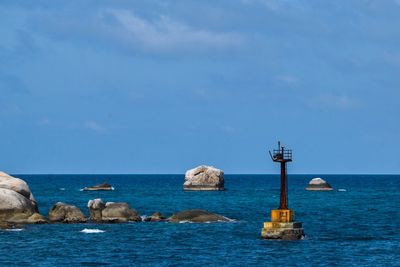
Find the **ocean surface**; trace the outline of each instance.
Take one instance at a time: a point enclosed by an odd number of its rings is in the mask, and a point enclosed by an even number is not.
[[[225,192],[182,192],[183,175],[15,175],[27,181],[38,203],[40,212],[45,215],[54,203],[60,201],[76,205],[88,214],[86,206],[89,199],[101,198],[105,201],[126,201],[142,215],[150,215],[158,210],[169,217],[173,212],[188,209],[205,209],[232,218],[235,222],[198,224],[190,223],[176,223],[72,224],[29,225],[15,231],[0,231],[0,266],[400,266],[400,175],[289,175],[289,207],[295,210],[295,220],[303,222],[306,238],[298,241],[273,241],[260,239],[260,232],[264,221],[270,221],[270,210],[278,207],[279,201],[279,175],[225,175]],[[321,177],[329,182],[336,190],[329,192],[311,192],[304,189],[312,177]],[[79,191],[84,187],[107,181],[115,187],[115,191],[99,192],[89,192]]]

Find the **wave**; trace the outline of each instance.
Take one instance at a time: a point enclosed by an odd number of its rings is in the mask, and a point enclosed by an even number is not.
[[[13,228],[11,229],[5,229],[5,231],[16,232],[23,231],[26,229],[20,228]]]
[[[104,230],[96,229],[88,229],[86,228],[80,231],[80,232],[89,234],[92,233],[102,233],[106,232]]]
[[[348,190],[344,189],[338,189],[339,192],[346,192]]]

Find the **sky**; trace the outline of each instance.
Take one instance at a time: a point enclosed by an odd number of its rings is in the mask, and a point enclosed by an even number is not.
[[[42,173],[155,173],[181,173],[200,164],[211,165],[222,169],[227,173],[278,173],[280,168],[269,159],[268,150],[275,148],[279,140],[292,149],[294,159],[289,168],[290,173],[354,174],[400,173],[400,0],[196,0],[78,0],[0,0],[0,170],[19,174]]]

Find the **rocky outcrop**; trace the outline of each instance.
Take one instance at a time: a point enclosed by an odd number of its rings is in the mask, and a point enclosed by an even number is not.
[[[101,199],[97,199],[88,201],[88,206],[91,220],[99,222],[126,222],[131,221],[136,222],[140,222],[141,218],[136,210],[130,208],[128,203],[122,202],[108,202],[104,204]]]
[[[53,206],[49,212],[48,218],[50,222],[71,223],[82,223],[86,222],[85,216],[79,208],[73,205],[66,204],[61,202],[58,202]]]
[[[314,178],[311,180],[306,188],[306,190],[313,191],[329,191],[334,189],[326,182],[326,181],[321,178],[317,177],[319,178]]]
[[[105,209],[105,204],[102,200],[98,198],[99,199],[89,200],[87,207],[89,208],[90,220],[95,221],[101,221],[102,219],[102,210]]]
[[[17,223],[42,223],[46,220],[39,214],[36,202],[32,194],[28,185],[24,180],[17,178],[11,176],[3,172],[0,172],[0,222]]]
[[[107,191],[114,190],[114,187],[111,185],[107,183],[104,183],[90,187],[86,187],[81,190],[85,191]]]
[[[144,219],[145,222],[159,222],[166,221],[166,217],[165,217],[159,212],[155,212],[153,215],[149,216]]]
[[[228,218],[221,215],[215,214],[205,210],[200,210],[194,209],[196,210],[187,210],[175,213],[169,218],[168,217],[168,221],[173,222],[194,222],[198,223],[211,222],[225,222],[230,221],[232,220]]]
[[[207,190],[224,190],[224,172],[221,170],[214,167],[203,165],[187,171],[185,175],[185,181],[183,186],[184,190],[200,191]]]

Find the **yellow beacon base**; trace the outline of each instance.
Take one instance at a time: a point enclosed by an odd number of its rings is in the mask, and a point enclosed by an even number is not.
[[[287,209],[279,209],[277,210],[271,210],[271,222],[264,222],[264,226],[261,233],[262,238],[267,239],[297,240],[304,238],[304,230],[301,222],[294,222],[294,211]]]

